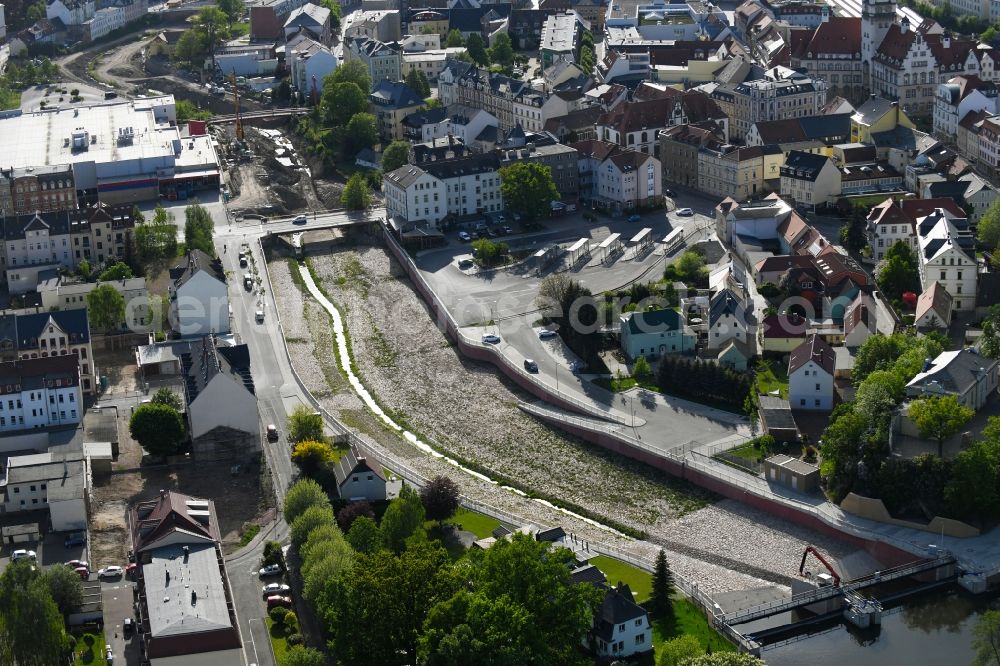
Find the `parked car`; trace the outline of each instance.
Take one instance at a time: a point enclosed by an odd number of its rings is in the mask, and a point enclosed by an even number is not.
[[[269,424],[266,429],[266,433],[268,441],[277,441],[279,438],[278,430],[274,424]]]
[[[131,633],[134,628],[134,620],[130,617],[126,617],[123,621],[123,633],[127,636]]]
[[[497,238],[500,234],[500,232],[496,229],[489,229],[487,233],[490,238]]]
[[[78,574],[82,580],[89,580],[90,574],[89,568],[85,567],[75,567],[74,572]]]
[[[693,216],[694,212],[691,208],[685,208],[679,208],[676,212],[678,216]]]
[[[538,333],[539,339],[544,340],[554,338],[558,335],[556,331],[548,329],[541,329]]]
[[[501,340],[499,336],[494,334],[484,334],[482,337],[482,342],[489,344],[499,344]]]
[[[637,214],[631,214],[627,219],[628,222],[633,223],[639,222],[641,220],[641,216]]]
[[[282,596],[276,595],[267,597],[266,601],[267,607],[269,610],[276,607],[283,607],[290,608],[292,605],[292,599],[287,596]]]
[[[525,359],[523,364],[526,371],[530,373],[538,373],[538,365],[534,360],[530,359]]]
[[[503,229],[503,233],[507,235],[509,235],[513,233],[513,232],[512,228],[508,226],[504,226]]]
[[[273,583],[262,586],[263,597],[266,598],[272,596],[289,596],[290,586],[286,584]]]
[[[243,281],[245,290],[250,292],[253,288],[253,276],[249,273],[245,273]]]
[[[107,664],[112,664],[114,659],[113,649],[110,644],[106,644],[106,660]]]
[[[570,367],[571,371],[575,374],[577,374],[587,369],[587,364],[582,361],[579,360],[571,362]]]
[[[114,577],[118,577],[124,575],[124,571],[123,567],[116,565],[110,565],[110,566],[103,568],[98,571],[98,578]]]
[[[82,532],[77,532],[69,535],[64,541],[64,546],[67,548],[75,547],[84,545],[86,542],[86,533]]]
[[[457,264],[459,268],[464,270],[467,269],[472,268],[474,264],[473,260],[468,258],[464,258],[459,260]]]
[[[89,569],[89,565],[88,562],[80,560],[71,560],[67,562],[66,561],[66,565],[72,568],[80,568],[80,567]]]
[[[31,550],[21,549],[17,549],[12,552],[11,557],[11,561],[16,561],[22,559],[28,559],[35,560],[37,557],[35,551]]]
[[[469,242],[472,240],[472,236],[468,232],[464,231],[460,231],[458,234],[459,239],[464,242]]]
[[[676,196],[676,194],[673,190],[669,189],[665,189],[663,192],[664,195],[671,198]]]
[[[259,575],[262,577],[277,575],[279,575],[282,573],[282,569],[281,565],[277,564],[272,564],[264,567],[259,570]]]
[[[133,562],[126,565],[125,570],[125,575],[130,578],[134,577],[136,568],[137,568],[137,564]]]
[[[307,224],[307,215],[301,214],[295,217],[292,221],[293,224]]]
[[[263,322],[265,317],[263,309],[257,309],[255,312],[255,318],[258,324]]]
[[[248,262],[247,257],[242,251],[239,255],[239,263],[240,267],[246,267],[248,266]]]

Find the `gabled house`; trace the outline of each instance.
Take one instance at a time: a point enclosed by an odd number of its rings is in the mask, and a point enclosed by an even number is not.
[[[404,135],[403,120],[424,105],[424,100],[412,89],[403,82],[383,80],[376,83],[369,97],[371,111],[376,117],[379,132],[382,139],[388,142],[403,139]]]
[[[735,339],[745,344],[747,342],[748,320],[751,316],[749,312],[749,303],[744,302],[743,298],[731,289],[724,288],[712,296],[709,306],[707,348],[712,349],[721,349],[729,341]]]
[[[230,333],[230,320],[228,290],[221,262],[200,250],[189,250],[182,262],[170,270],[169,274],[173,283],[169,288],[171,321],[176,322],[177,331],[183,337],[198,337],[210,334]]]
[[[0,315],[0,360],[9,361],[20,359],[39,358],[68,355],[75,356],[79,365],[80,380],[84,394],[93,394],[96,390],[98,372],[92,350],[88,313],[86,307],[46,312],[17,312],[12,314]]]
[[[975,256],[975,242],[966,218],[950,217],[944,209],[938,209],[917,221],[919,275],[923,288],[927,290],[934,281],[940,282],[954,299],[954,311],[961,312],[975,310],[977,267]]]
[[[906,395],[911,398],[921,398],[931,396],[954,395],[960,404],[978,411],[997,390],[1000,373],[1000,360],[992,359],[982,356],[973,348],[952,351],[944,351],[932,361],[926,362],[924,368],[906,385]]]
[[[994,115],[997,111],[997,86],[991,81],[984,81],[974,74],[954,77],[938,85],[934,103],[933,116],[934,135],[952,140],[956,140],[959,122],[970,112],[986,111]]]
[[[352,501],[380,501],[391,499],[400,490],[398,481],[389,480],[382,466],[374,459],[362,455],[352,446],[336,465],[334,471],[338,492],[341,499]]]
[[[315,5],[310,3],[297,8],[291,12],[284,24],[284,35],[286,40],[297,34],[304,32],[308,33],[310,37],[324,45],[328,46],[332,43],[331,20],[331,13],[328,8]]]
[[[337,57],[330,48],[321,42],[312,38],[308,31],[303,30],[290,38],[286,44],[285,51],[285,58],[292,84],[308,99],[313,100],[317,103],[322,93],[324,78],[334,71],[337,65]]]
[[[655,360],[666,354],[692,352],[695,346],[696,338],[693,332],[686,325],[678,312],[670,308],[663,309],[627,312],[620,317],[620,340],[621,348],[628,358],[633,359],[643,356],[650,360]]]
[[[260,454],[260,429],[254,383],[250,368],[250,357],[247,345],[217,346],[214,336],[207,336],[192,342],[179,354],[187,405],[186,412],[194,456],[200,460],[225,459],[251,459]]]
[[[844,319],[844,345],[849,348],[856,348],[861,346],[868,338],[876,333],[875,315],[864,299],[859,297],[847,309]]]
[[[900,126],[911,129],[915,129],[914,123],[900,107],[900,103],[874,95],[857,108],[851,119],[851,135],[850,142],[855,143],[871,143],[873,134],[885,132],[893,130]]]
[[[918,299],[915,313],[914,326],[920,331],[927,331],[932,330],[947,331],[952,317],[953,298],[939,281],[933,281],[930,286],[923,291]]]
[[[792,409],[830,411],[833,407],[834,385],[834,375],[836,368],[835,351],[819,335],[813,334],[790,354],[788,368],[789,390],[789,402]]]
[[[636,603],[628,585],[619,582],[617,587],[609,588],[596,615],[592,635],[594,651],[598,657],[623,658],[646,652],[652,649],[652,634],[647,611]]]
[[[808,322],[805,318],[794,314],[771,314],[764,318],[759,329],[759,347],[762,352],[783,353],[789,353],[795,350],[805,340]]]
[[[791,151],[787,154],[784,165],[780,167],[781,195],[790,197],[798,204],[813,207],[829,204],[841,193],[841,173],[830,158],[825,155],[796,151]]]

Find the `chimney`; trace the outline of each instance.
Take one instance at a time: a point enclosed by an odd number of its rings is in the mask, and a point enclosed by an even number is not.
[[[904,16],[900,23],[900,30],[902,34],[906,34],[909,31],[910,25],[909,19]]]

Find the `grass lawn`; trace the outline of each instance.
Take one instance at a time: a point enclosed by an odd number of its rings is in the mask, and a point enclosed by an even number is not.
[[[88,666],[94,664],[105,664],[104,648],[106,644],[103,632],[99,630],[78,634],[74,633],[77,638],[77,644],[74,653],[73,666]],[[92,641],[84,641],[87,636],[93,639]]]
[[[731,454],[748,460],[755,461],[761,459],[761,453],[760,449],[755,447],[753,444],[749,442],[726,452]]]
[[[635,597],[636,602],[643,603],[649,599],[651,592],[652,575],[643,570],[618,560],[604,556],[597,556],[588,561],[600,569],[606,577],[609,585],[615,586],[619,581],[628,584]]]
[[[704,649],[714,652],[729,652],[736,651],[736,647],[711,627],[704,612],[693,602],[681,595],[674,598],[674,614],[672,618],[652,620],[654,651],[667,641],[682,635],[691,635],[698,639]]]
[[[600,377],[593,380],[593,383],[613,392],[620,392],[625,391],[637,386],[652,392],[661,392],[659,387],[653,380],[649,379],[640,381],[632,377],[613,378],[611,379]]]
[[[276,662],[280,666],[284,662],[288,647],[284,627],[283,625],[276,626],[269,616],[265,618],[268,629],[268,631]]]
[[[776,390],[780,392],[780,397],[788,399],[788,384],[787,369],[780,364],[767,361],[762,361],[758,363],[756,370],[756,381],[758,392],[762,394],[769,394]]]
[[[501,525],[499,521],[493,518],[477,512],[468,510],[460,507],[453,517],[448,522],[455,524],[461,529],[475,534],[478,539],[485,538],[491,536],[493,530]]]

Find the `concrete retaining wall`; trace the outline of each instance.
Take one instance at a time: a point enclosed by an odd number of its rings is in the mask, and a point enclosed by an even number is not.
[[[883,523],[959,538],[975,537],[981,535],[979,530],[963,522],[948,518],[936,516],[927,524],[893,518],[885,506],[882,500],[858,495],[850,492],[841,503],[842,510],[864,518]]]

